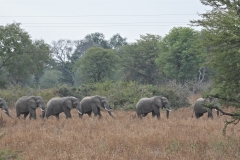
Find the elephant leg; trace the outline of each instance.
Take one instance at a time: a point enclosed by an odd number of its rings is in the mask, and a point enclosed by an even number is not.
[[[60,113],[56,114],[56,117],[59,121],[59,114]]]
[[[92,111],[88,111],[90,112],[87,112],[88,116],[91,117]]]
[[[138,113],[137,114],[138,118],[142,119],[142,114]]]
[[[100,113],[100,109],[99,107],[98,112],[99,118],[103,117],[102,116],[101,111]]]
[[[208,112],[208,118],[212,118],[213,120],[212,110],[209,109]]]
[[[219,117],[219,110],[215,111],[217,112],[217,117]]]
[[[63,108],[63,109],[67,119],[69,118],[73,118],[71,116],[70,109],[66,107]]]
[[[21,118],[20,117],[21,114],[19,109],[16,109],[16,114],[17,118]]]
[[[152,112],[154,112],[154,113],[157,117],[158,121],[160,118],[160,112],[158,108],[156,107],[155,107]]]
[[[147,113],[143,113],[142,116],[143,117],[147,116],[149,114]]]
[[[36,112],[33,108],[31,111],[30,109],[30,118],[29,116],[30,120],[32,118],[36,119]]]
[[[29,112],[22,113],[24,114],[24,119],[26,119],[27,115],[28,117]]]
[[[195,115],[197,119],[203,116],[203,113],[196,113],[195,111]]]
[[[92,112],[93,110],[94,116],[97,116],[99,113],[98,109],[99,111],[100,109],[100,108],[96,106],[97,107],[93,107]]]
[[[152,118],[154,118],[156,116],[154,112],[152,110]]]

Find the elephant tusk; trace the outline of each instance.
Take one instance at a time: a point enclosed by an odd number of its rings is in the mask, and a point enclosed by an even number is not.
[[[42,112],[45,112],[45,110],[41,109]]]
[[[79,111],[78,109],[78,113],[83,114]]]
[[[4,110],[5,113],[8,111]]]
[[[12,111],[8,109],[9,112],[13,112]]]
[[[109,110],[106,108],[104,109],[108,111],[111,111],[111,109]]]
[[[166,108],[166,110],[171,111],[170,109]]]

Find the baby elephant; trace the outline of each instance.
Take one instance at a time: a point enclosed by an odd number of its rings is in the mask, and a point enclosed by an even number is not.
[[[155,97],[147,98],[141,98],[136,105],[136,112],[139,118],[145,117],[148,113],[152,112],[152,116],[154,117],[157,116],[157,119],[160,119],[160,113],[159,109],[164,107],[166,110],[167,119],[169,116],[169,111],[172,111],[169,108],[169,103],[167,99],[167,98],[159,96],[153,96]]]
[[[47,104],[46,114],[46,118],[47,118],[52,115],[56,116],[58,120],[59,118],[59,114],[63,112],[65,113],[66,117],[67,118],[71,118],[71,112],[70,114],[71,109],[76,108],[80,106],[80,101],[75,97],[57,97],[49,100]]]
[[[195,115],[197,119],[203,116],[204,113],[208,112],[208,118],[212,118],[213,119],[212,109],[206,107],[206,105],[213,105],[214,108],[218,109],[219,107],[219,103],[217,98],[209,99],[211,98],[199,98],[199,100],[198,98],[194,104],[193,114],[195,113]],[[217,116],[219,116],[219,110],[217,110]],[[191,116],[193,117],[193,115]]]

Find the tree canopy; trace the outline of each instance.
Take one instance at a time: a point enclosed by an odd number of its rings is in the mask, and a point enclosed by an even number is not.
[[[120,49],[119,54],[121,56],[122,60],[122,65],[123,79],[130,81],[128,80],[136,81],[143,84],[157,84],[161,81],[162,81],[164,77],[161,77],[157,66],[155,62],[155,60],[157,57],[160,50],[159,49],[159,43],[161,39],[161,37],[156,35],[147,34],[146,36],[142,35],[140,39],[135,43],[125,46]]]
[[[38,74],[43,70],[45,65],[49,62],[50,54],[50,46],[42,40],[31,41],[30,36],[27,32],[20,28],[20,23],[13,23],[5,26],[0,26],[0,69],[5,72],[5,77],[6,75],[7,80],[13,84],[23,84],[25,80],[29,78],[31,75]]]
[[[195,31],[192,29],[188,27],[175,27],[164,37],[160,44],[160,50],[159,57],[155,60],[158,65],[160,70],[164,72],[165,75],[169,78],[173,80],[174,79],[183,84],[190,80],[194,79],[198,74],[199,69],[201,68],[200,65],[203,61],[202,51],[201,47],[198,46],[198,43],[200,43],[200,36],[199,32]]]
[[[201,15],[203,19],[199,20],[192,21],[193,25],[203,26],[204,32],[203,46],[207,46],[207,53],[210,65],[213,67],[216,73],[214,80],[214,92],[211,96],[219,98],[225,102],[226,104],[240,108],[240,80],[240,49],[240,32],[239,28],[240,26],[239,5],[239,1],[212,0],[202,0],[201,2],[206,5],[209,5],[213,7],[213,10]],[[240,120],[240,113],[235,112],[232,123]],[[225,125],[230,124],[229,122]]]
[[[116,53],[112,50],[110,49],[106,49],[99,47],[92,47],[86,52],[84,56],[79,59],[76,63],[74,67],[74,72],[78,72],[78,68],[80,68],[80,72],[84,82],[99,82],[104,80],[105,79],[110,79],[116,67],[116,65],[118,62],[118,57]]]

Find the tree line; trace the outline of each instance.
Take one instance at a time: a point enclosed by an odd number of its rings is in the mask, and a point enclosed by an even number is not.
[[[13,23],[0,27],[1,48],[0,53],[0,86],[4,88],[10,85],[16,85],[45,88],[50,88],[60,84],[68,84],[72,86],[79,86],[80,84],[102,82],[108,80],[116,81],[120,80],[127,81],[135,81],[141,84],[147,84],[160,85],[170,80],[175,80],[183,85],[193,80],[198,82],[200,74],[205,75],[206,71],[204,63],[205,61],[204,56],[206,53],[200,43],[202,33],[188,27],[175,27],[164,37],[150,34],[142,35],[135,43],[128,43],[127,39],[118,34],[113,35],[108,41],[103,34],[97,32],[86,35],[84,39],[76,40],[75,41],[62,39],[48,44],[42,40],[32,40],[29,33],[22,29],[20,23]]]

